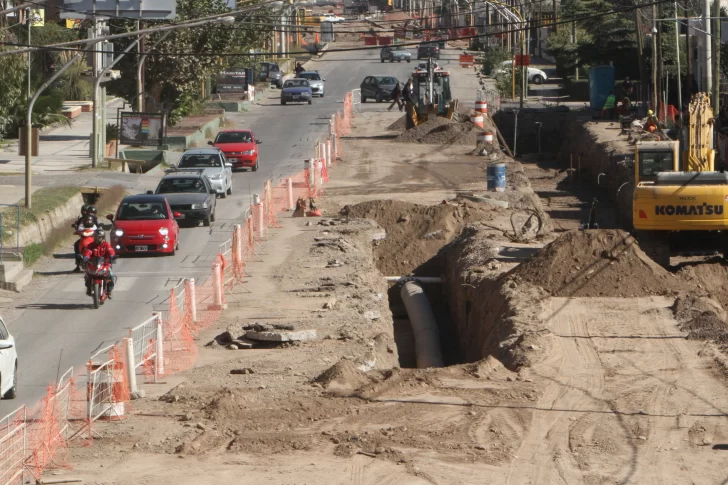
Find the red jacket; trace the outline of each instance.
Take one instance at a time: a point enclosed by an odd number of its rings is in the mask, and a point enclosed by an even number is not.
[[[83,254],[84,257],[103,257],[106,259],[110,259],[116,255],[115,251],[109,242],[105,241],[99,244],[94,241],[87,246]]]

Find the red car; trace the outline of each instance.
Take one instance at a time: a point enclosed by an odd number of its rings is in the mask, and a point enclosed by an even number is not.
[[[106,218],[112,221],[111,236],[111,243],[118,254],[141,253],[160,253],[173,255],[179,247],[179,226],[168,203],[163,195],[136,195],[125,197],[120,204],[115,216],[110,214]]]
[[[228,129],[219,131],[214,141],[207,142],[208,144],[218,148],[223,152],[228,162],[232,164],[232,169],[250,169],[253,171],[258,171],[259,155],[258,145],[262,143],[260,139],[256,139],[251,130]]]

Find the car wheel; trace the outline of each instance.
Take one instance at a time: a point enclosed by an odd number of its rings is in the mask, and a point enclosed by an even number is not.
[[[224,198],[223,199],[227,197],[227,195],[226,191],[224,191],[218,194],[220,198]]]
[[[375,99],[377,103],[379,103],[383,102],[382,94],[381,93],[377,93]]]
[[[407,63],[410,63],[411,61],[411,59],[407,59]]]
[[[216,205],[211,212],[209,218],[211,222],[215,222],[216,218]]]
[[[368,100],[367,99],[366,97],[362,95],[361,98],[361,102],[364,103]]]
[[[381,58],[381,62],[384,63],[385,61],[385,59],[383,58]]]
[[[310,100],[312,99],[308,100],[308,104],[311,105],[312,104],[312,100]]]
[[[232,195],[232,183],[229,188],[227,190],[227,195]]]
[[[179,241],[179,235],[178,235],[176,240],[175,249],[175,250],[179,250],[180,246]]]
[[[534,76],[532,80],[533,83],[538,85],[542,84],[544,80],[542,76],[538,74]]]
[[[13,376],[13,385],[9,391],[2,397],[5,399],[15,399],[17,396],[18,371],[18,366],[16,361]]]
[[[256,159],[256,161],[254,165],[251,169],[254,173],[255,172],[258,170],[258,159]]]
[[[207,217],[204,218],[202,222],[204,227],[209,227],[211,224],[212,219],[213,221],[213,214],[211,211],[211,214]]]
[[[281,105],[286,105],[286,103],[282,98],[281,103]]]

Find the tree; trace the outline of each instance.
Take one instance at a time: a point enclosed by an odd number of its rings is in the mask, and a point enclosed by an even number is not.
[[[201,96],[201,83],[226,67],[241,62],[239,57],[217,57],[193,54],[214,52],[222,54],[237,52],[247,52],[250,48],[259,46],[270,34],[269,29],[256,24],[269,24],[273,21],[271,13],[264,9],[247,15],[244,22],[239,19],[233,27],[217,24],[211,24],[200,27],[175,30],[162,40],[162,33],[150,35],[145,41],[145,51],[152,49],[161,53],[179,53],[185,55],[150,55],[145,62],[145,80],[146,92],[166,107],[172,124],[188,112],[193,100]],[[226,12],[230,11],[223,0],[179,0],[177,4],[177,22]],[[109,91],[131,102],[136,95],[137,56],[130,53],[117,65],[122,74],[122,80],[109,84]],[[137,26],[133,22],[114,20],[110,22],[113,33],[135,31]],[[115,51],[121,52],[131,40],[121,39],[115,42]],[[163,22],[147,22],[145,28],[163,24]]]
[[[22,55],[14,55],[0,57],[0,86],[3,86],[0,90],[0,140],[6,136],[17,136],[17,132],[12,131],[16,126],[15,108],[18,104],[23,103],[27,95],[25,85],[25,73],[27,65]]]

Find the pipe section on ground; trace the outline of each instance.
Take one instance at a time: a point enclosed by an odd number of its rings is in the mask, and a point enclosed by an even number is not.
[[[431,307],[422,287],[414,281],[407,281],[402,287],[400,294],[406,308],[413,329],[415,344],[417,368],[438,368],[444,366],[440,343],[439,330]]]
[[[424,283],[441,283],[441,277],[429,277],[407,276],[385,276],[385,280],[388,282],[396,282],[409,281],[413,280]]]

